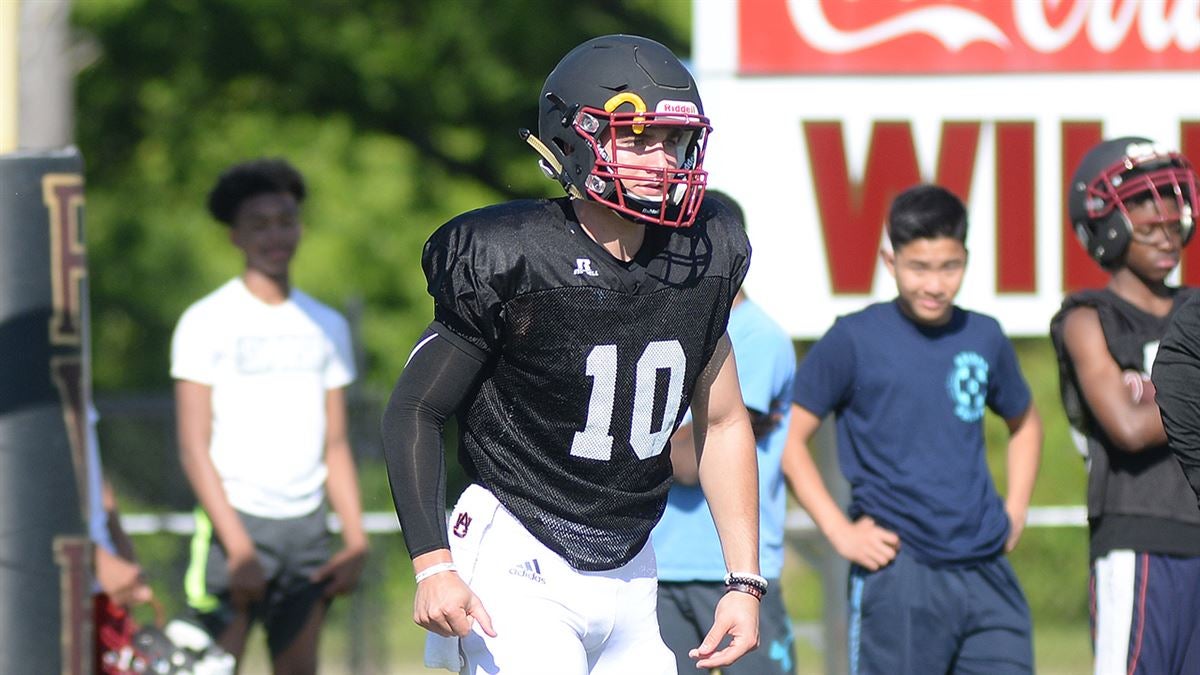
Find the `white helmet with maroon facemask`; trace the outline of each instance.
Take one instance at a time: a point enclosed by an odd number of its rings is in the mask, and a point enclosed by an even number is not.
[[[542,167],[549,177],[558,180],[572,197],[596,201],[632,220],[682,228],[693,224],[705,190],[707,174],[702,168],[704,149],[711,129],[693,77],[668,48],[654,41],[636,36],[612,35],[590,39],[567,54],[546,79],[539,105],[538,144],[527,138],[543,156]],[[653,181],[662,185],[661,197],[647,198],[632,194],[621,181],[645,181],[646,167],[618,164],[615,143],[618,129],[642,135],[648,128],[665,126],[685,132],[676,147],[676,167],[663,167]]]

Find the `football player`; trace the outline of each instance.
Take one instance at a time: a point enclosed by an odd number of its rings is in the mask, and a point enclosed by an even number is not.
[[[649,534],[662,513],[672,474],[668,440],[691,405],[699,458],[699,474],[719,530],[730,575],[711,631],[692,653],[700,667],[724,666],[757,645],[758,602],[767,589],[757,563],[757,484],[754,442],[726,332],[731,303],[748,269],[750,249],[741,227],[723,206],[703,199],[706,176],[701,164],[710,127],[693,78],[667,47],[642,37],[616,35],[591,39],[569,52],[549,75],[542,90],[537,134],[521,133],[540,155],[542,169],[567,190],[564,198],[514,201],[462,214],[437,230],[425,245],[422,261],[435,311],[395,387],[383,421],[383,436],[393,496],[416,573],[415,621],[450,642],[430,638],[426,663],[470,673],[675,673],[675,660],[661,640],[655,616],[656,572]],[[459,424],[459,459],[471,479],[446,525],[441,427],[456,412]]]
[[[1177,311],[1194,290],[1169,286],[1166,278],[1180,262],[1181,251],[1192,235],[1197,207],[1197,176],[1187,159],[1144,138],[1126,137],[1101,142],[1086,154],[1066,189],[1070,219],[1086,251],[1112,275],[1105,289],[1080,291],[1067,297],[1050,324],[1059,364],[1062,399],[1079,447],[1087,461],[1092,602],[1096,673],[1200,673],[1200,628],[1194,620],[1200,610],[1200,512],[1183,471],[1172,455],[1149,377],[1158,345]]]
[[[1155,400],[1159,407],[1170,446],[1188,479],[1194,493],[1200,498],[1200,387],[1195,386],[1200,379],[1200,293],[1196,293],[1179,310],[1163,338],[1155,364],[1153,382],[1157,392]]]

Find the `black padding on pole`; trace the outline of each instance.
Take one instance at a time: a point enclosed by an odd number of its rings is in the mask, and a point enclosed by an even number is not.
[[[90,396],[86,302],[87,282],[83,227],[82,157],[73,148],[56,152],[0,156],[0,673],[90,673],[90,555],[86,535],[86,413]]]

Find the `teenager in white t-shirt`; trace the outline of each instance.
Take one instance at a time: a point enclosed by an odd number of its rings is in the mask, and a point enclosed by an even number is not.
[[[188,602],[223,647],[240,657],[252,622],[263,621],[276,673],[315,672],[319,631],[330,599],[357,586],[367,551],[355,468],[346,428],[345,388],[355,376],[348,325],[341,315],[289,285],[289,267],[301,237],[300,205],[305,196],[303,178],[283,160],[256,160],[233,166],[222,174],[209,196],[209,212],[230,228],[230,240],[245,256],[245,271],[188,308],[179,321],[171,344],[181,462],[200,505],[191,561],[185,580]],[[343,523],[343,548],[330,557],[325,498]]]

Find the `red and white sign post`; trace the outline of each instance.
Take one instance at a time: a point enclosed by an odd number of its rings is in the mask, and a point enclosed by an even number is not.
[[[959,303],[995,315],[1012,335],[1044,335],[1065,290],[1103,285],[1108,277],[1085,254],[1065,220],[1064,183],[1085,151],[1104,137],[1144,135],[1200,161],[1200,2],[1185,0],[706,0],[694,2],[694,68],[714,130],[706,161],[712,187],[727,191],[744,205],[755,255],[746,290],[797,338],[818,338],[837,316],[894,295],[894,285],[877,258],[887,208],[896,193],[917,182],[939,182],[966,200],[970,214],[970,263]],[[1200,244],[1186,250],[1179,280],[1200,286]]]

